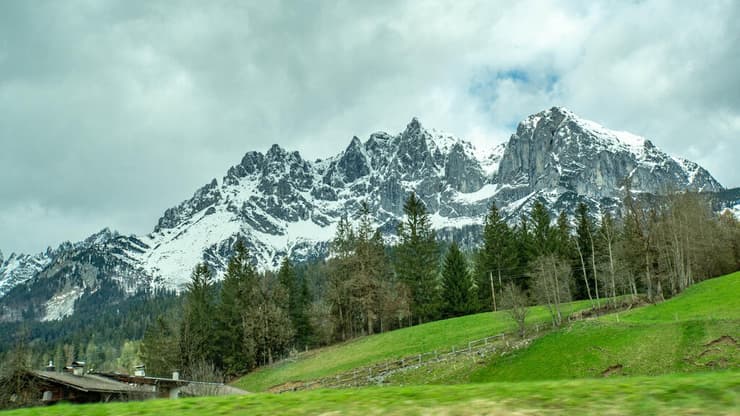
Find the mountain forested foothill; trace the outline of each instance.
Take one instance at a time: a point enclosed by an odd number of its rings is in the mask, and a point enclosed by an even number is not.
[[[653,303],[676,295],[696,282],[740,269],[740,224],[730,213],[716,214],[705,197],[694,192],[672,193],[648,200],[634,197],[626,188],[622,215],[590,211],[587,205],[581,203],[572,217],[562,213],[554,218],[542,201],[536,202],[530,214],[521,217],[513,227],[502,218],[495,204],[490,206],[478,247],[463,251],[455,241],[441,241],[434,231],[425,205],[414,193],[409,195],[404,206],[404,217],[390,246],[374,228],[368,206],[364,203],[358,218],[340,218],[327,260],[305,264],[292,264],[286,257],[278,271],[257,271],[244,244],[237,241],[222,281],[216,282],[214,273],[204,264],[197,265],[185,290],[179,295],[170,292],[136,293],[115,304],[99,304],[94,295],[75,306],[76,314],[60,321],[22,324],[4,324],[0,329],[0,348],[7,352],[19,334],[28,341],[32,352],[31,366],[39,367],[49,359],[61,364],[74,359],[86,360],[98,369],[130,371],[133,365],[143,361],[151,375],[167,375],[176,369],[193,378],[231,378],[302,350],[439,319],[507,308],[515,320],[532,304],[547,305],[553,326],[561,325],[560,303],[578,299],[590,300],[595,307],[608,307],[608,302],[619,295],[643,296]]]

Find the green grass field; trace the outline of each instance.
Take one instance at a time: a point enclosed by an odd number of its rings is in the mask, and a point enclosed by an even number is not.
[[[275,365],[262,368],[245,376],[232,384],[252,392],[266,391],[269,387],[290,381],[306,381],[328,376],[389,359],[395,359],[414,354],[465,346],[466,342],[514,329],[516,325],[504,311],[494,313],[484,313],[440,321],[366,337],[320,349],[310,351],[297,357],[294,361],[283,362]],[[547,324],[551,318],[545,308],[535,306],[530,313],[527,320],[529,324]],[[589,308],[591,304],[587,300],[567,304],[563,312],[568,313]]]
[[[141,415],[175,414],[184,416],[195,415],[300,415],[304,414],[347,415],[492,415],[570,414],[593,415],[740,415],[740,372],[726,372],[650,377],[623,377],[616,379],[554,381],[514,383],[492,383],[472,385],[440,386],[381,387],[339,390],[323,390],[275,395],[262,393],[246,396],[82,405],[62,405],[27,409],[2,413],[4,416]]]
[[[677,297],[657,305],[648,306],[624,313],[602,317],[598,320],[578,322],[535,341],[530,347],[502,357],[493,358],[484,368],[474,369],[469,379],[461,381],[479,382],[502,381],[521,381],[594,377],[601,377],[605,373],[627,375],[656,375],[673,373],[696,372],[725,368],[740,369],[740,349],[735,341],[740,341],[740,272],[696,284]]]

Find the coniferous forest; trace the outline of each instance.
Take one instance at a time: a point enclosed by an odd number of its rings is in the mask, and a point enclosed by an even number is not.
[[[554,327],[563,323],[560,304],[572,300],[590,300],[595,308],[609,308],[619,295],[654,303],[675,296],[696,282],[740,269],[740,223],[728,212],[716,215],[705,197],[695,192],[673,193],[647,200],[635,197],[627,189],[622,213],[596,212],[582,202],[572,217],[563,212],[554,217],[542,202],[535,202],[529,215],[517,219],[505,218],[494,204],[489,207],[477,247],[464,249],[455,241],[441,241],[434,232],[425,204],[414,193],[409,195],[404,206],[404,216],[390,245],[373,226],[368,206],[363,204],[358,218],[340,218],[327,260],[308,264],[294,264],[286,257],[277,271],[259,271],[251,264],[249,251],[239,240],[220,282],[204,263],[195,266],[189,283],[182,293],[138,293],[107,309],[96,306],[94,296],[85,305],[76,305],[76,314],[61,321],[2,325],[0,329],[0,348],[8,352],[20,337],[28,343],[34,367],[53,359],[56,364],[82,358],[96,369],[127,371],[140,362],[146,364],[148,374],[165,376],[177,369],[187,377],[203,379],[229,379],[307,349],[426,322],[480,312],[508,309],[513,319],[522,324],[528,304],[548,305]]]

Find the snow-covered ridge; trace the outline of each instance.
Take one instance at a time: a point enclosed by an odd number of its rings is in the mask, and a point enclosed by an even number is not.
[[[418,119],[412,119],[404,131],[394,134],[375,132],[364,141],[354,136],[342,152],[316,161],[304,160],[300,154],[274,145],[265,153],[250,151],[220,179],[214,178],[181,203],[165,211],[150,234],[125,236],[106,229],[77,244],[66,244],[39,256],[12,256],[0,262],[0,321],[2,317],[2,296],[18,284],[30,287],[39,279],[61,279],[72,282],[45,303],[45,317],[53,320],[66,315],[83,289],[94,288],[94,279],[107,279],[133,293],[136,289],[158,287],[179,288],[188,280],[195,264],[204,261],[221,274],[238,238],[245,242],[257,266],[262,269],[275,268],[286,254],[298,262],[325,257],[339,217],[357,218],[361,202],[369,204],[375,224],[390,241],[398,223],[403,217],[403,204],[410,191],[421,197],[442,237],[460,239],[465,244],[473,244],[474,227],[480,227],[490,204],[494,201],[508,219],[514,223],[539,198],[557,210],[571,211],[580,200],[597,208],[618,209],[619,182],[629,175],[635,191],[654,192],[664,186],[712,190],[721,188],[711,175],[693,162],[667,156],[641,137],[608,129],[578,117],[567,109],[553,108],[525,118],[509,141],[480,149],[467,141],[439,131],[425,128]]]
[[[623,146],[629,151],[641,157],[644,155],[645,149],[649,141],[643,137],[624,131],[620,131],[609,129],[593,121],[583,119],[579,117],[574,113],[566,108],[562,107],[560,109],[568,118],[577,124],[598,137],[604,139],[607,144],[617,144]]]

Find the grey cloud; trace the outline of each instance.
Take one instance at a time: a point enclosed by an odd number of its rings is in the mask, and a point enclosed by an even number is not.
[[[738,5],[723,1],[695,10],[670,2],[615,3],[517,2],[504,5],[484,1],[394,2],[199,2],[142,1],[138,2],[28,2],[19,0],[0,3],[0,247],[6,254],[14,250],[35,251],[65,239],[78,239],[107,225],[126,233],[149,231],[163,210],[191,194],[196,187],[222,174],[248,150],[265,150],[273,143],[301,151],[311,158],[327,156],[344,148],[354,134],[363,137],[377,130],[399,131],[413,115],[425,123],[490,147],[508,138],[512,121],[553,105],[564,105],[605,125],[649,136],[659,147],[705,164],[725,185],[740,185],[740,174],[731,168],[740,130],[738,82]],[[515,70],[528,71],[530,82],[500,79],[485,84],[488,90],[473,92],[470,86],[491,74]]]

